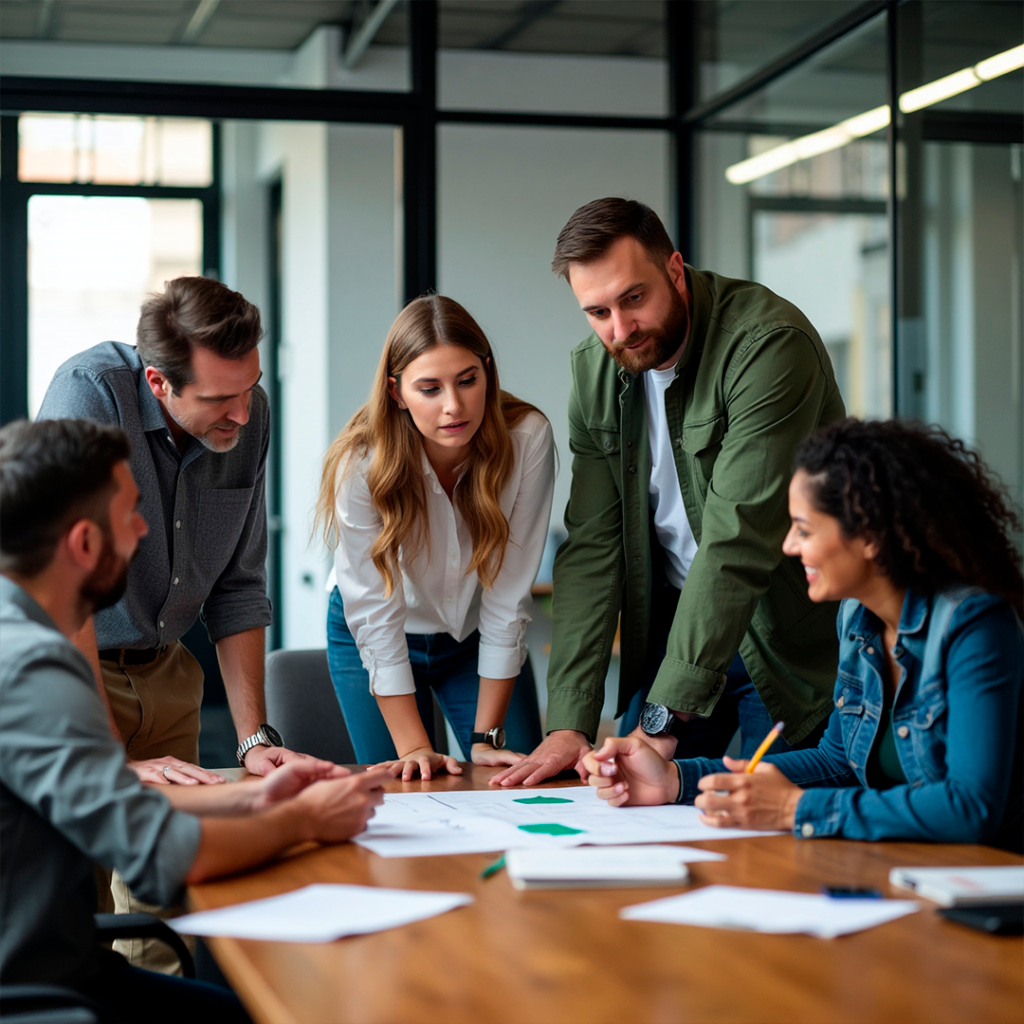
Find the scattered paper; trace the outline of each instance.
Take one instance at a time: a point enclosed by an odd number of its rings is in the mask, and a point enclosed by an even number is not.
[[[766,933],[805,933],[818,937],[829,938],[870,928],[917,911],[921,905],[911,900],[850,899],[836,900],[823,895],[714,885],[691,892],[628,907],[621,910],[620,915],[623,919],[738,929]]]
[[[518,789],[388,794],[364,833],[353,840],[382,856],[417,856],[586,845],[615,845],[660,842],[688,842],[713,839],[750,838],[751,831],[713,828],[700,823],[700,811],[690,806],[671,806],[612,808],[589,786],[560,788],[545,792],[541,800],[534,791]]]
[[[301,942],[328,942],[344,936],[369,933],[399,926],[440,914],[471,902],[472,896],[460,893],[415,891],[342,884],[316,884],[282,895],[235,905],[221,909],[190,914],[167,921],[176,931],[185,934]]]

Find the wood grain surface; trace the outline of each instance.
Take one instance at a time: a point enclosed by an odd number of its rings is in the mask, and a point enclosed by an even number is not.
[[[678,887],[518,892],[503,871],[483,881],[478,873],[495,858],[491,854],[385,859],[352,844],[302,849],[258,871],[189,889],[192,909],[210,909],[325,882],[467,892],[476,900],[467,907],[408,926],[320,945],[226,939],[208,940],[219,963],[256,1020],[264,1024],[525,1024],[721,1022],[886,1022],[934,1024],[945,1022],[1024,1022],[1024,939],[988,936],[942,919],[927,900],[919,912],[867,931],[830,940],[619,920],[619,908],[712,883],[812,892],[827,884],[876,887],[888,896],[908,897],[887,884],[891,866],[1020,864],[1020,858],[982,846],[857,842],[754,835],[747,839],[693,843],[727,854],[726,861],[690,863],[691,885]],[[391,786],[396,791],[483,787],[494,770],[466,765],[465,775]]]

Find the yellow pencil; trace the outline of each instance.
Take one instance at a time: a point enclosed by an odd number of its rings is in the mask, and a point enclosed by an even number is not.
[[[763,756],[767,751],[775,740],[781,733],[784,727],[784,721],[778,721],[773,726],[760,745],[748,763],[745,772],[752,773]]]

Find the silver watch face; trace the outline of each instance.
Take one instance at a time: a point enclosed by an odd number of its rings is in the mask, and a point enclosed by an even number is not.
[[[646,703],[640,718],[640,727],[646,735],[658,735],[668,732],[673,714],[669,708],[663,705],[651,703]]]
[[[491,738],[493,747],[497,749],[503,749],[505,746],[505,732],[504,728],[499,726],[490,731],[489,734]]]

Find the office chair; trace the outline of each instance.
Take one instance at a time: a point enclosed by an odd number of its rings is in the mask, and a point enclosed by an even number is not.
[[[266,663],[265,694],[268,721],[280,732],[289,749],[344,764],[356,763],[356,757],[347,726],[331,681],[325,648],[304,650],[275,650],[268,655]],[[448,752],[445,721],[435,699],[434,706],[434,749],[440,753]]]
[[[91,999],[82,993],[60,985],[18,983],[0,985],[0,1014],[5,1024],[96,1024],[101,1015],[101,1008]],[[183,977],[195,978],[195,970],[192,956],[179,935],[162,920],[149,913],[112,914],[101,913],[95,915],[98,941],[108,942],[116,938],[148,937],[157,939],[169,945],[180,960]]]
[[[325,648],[306,650],[275,650],[268,655],[266,663],[265,694],[268,720],[281,733],[287,748],[341,764],[356,763],[355,752],[331,681]]]

